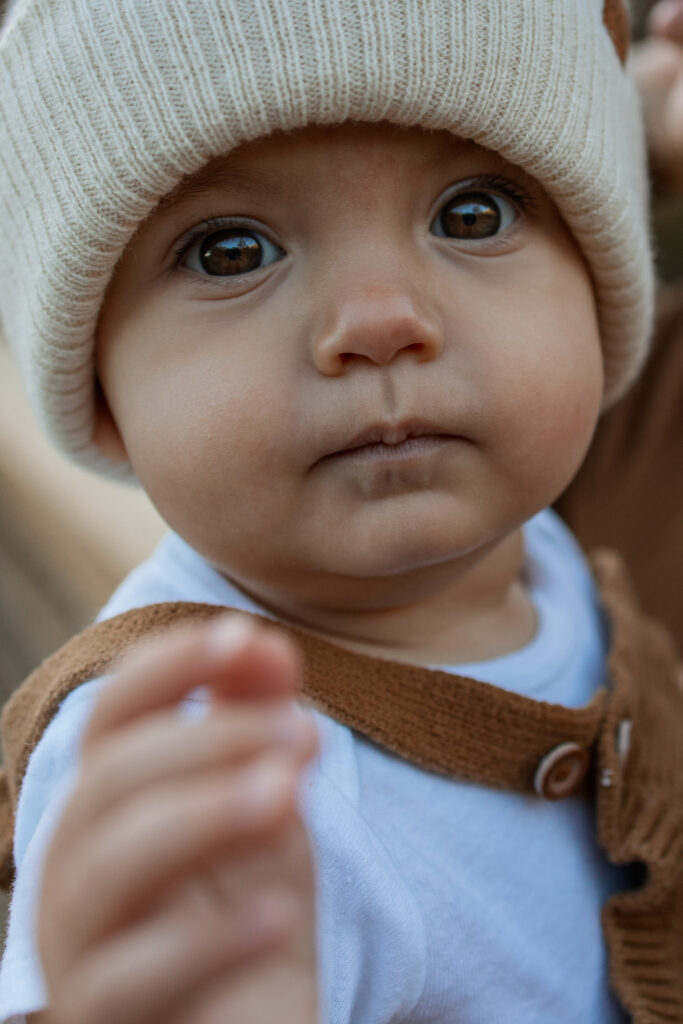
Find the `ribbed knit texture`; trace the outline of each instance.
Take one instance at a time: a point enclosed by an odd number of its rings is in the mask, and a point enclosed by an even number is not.
[[[213,157],[274,130],[353,120],[449,130],[497,151],[532,174],[553,197],[584,252],[595,281],[607,377],[605,404],[612,402],[634,378],[645,355],[651,322],[653,286],[648,240],[645,150],[636,94],[603,22],[603,0],[168,0],[19,0],[0,40],[0,318],[24,371],[30,398],[45,428],[62,448],[82,463],[119,475],[92,443],[94,396],[93,343],[95,325],[106,287],[124,246],[161,197]]]

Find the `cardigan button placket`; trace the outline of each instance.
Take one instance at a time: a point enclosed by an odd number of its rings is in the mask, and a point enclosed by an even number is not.
[[[541,760],[534,778],[534,790],[542,797],[549,800],[559,800],[575,794],[582,786],[590,766],[590,753],[575,742],[566,742],[555,747]]]

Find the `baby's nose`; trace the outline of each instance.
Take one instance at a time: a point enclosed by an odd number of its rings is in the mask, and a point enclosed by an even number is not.
[[[314,339],[314,358],[319,371],[328,376],[339,376],[354,362],[367,361],[382,367],[398,358],[406,355],[420,362],[426,362],[437,358],[443,349],[443,334],[438,320],[409,294],[375,290],[371,292],[359,292],[339,303],[329,320]]]

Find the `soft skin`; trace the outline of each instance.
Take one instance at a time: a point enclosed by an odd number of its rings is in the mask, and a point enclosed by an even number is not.
[[[525,173],[485,150],[447,134],[379,126],[346,125],[275,136],[241,147],[178,188],[143,224],[122,258],[107,294],[98,327],[97,358],[102,391],[96,440],[111,456],[128,457],[147,492],[169,525],[223,572],[279,615],[370,653],[427,664],[481,660],[518,648],[533,638],[537,620],[524,583],[521,525],[560,494],[582,463],[600,413],[603,372],[593,287],[585,262],[553,203]],[[209,218],[236,218],[263,246],[265,266],[235,276],[209,274],[198,244],[192,243],[174,269],[174,254],[184,236]],[[502,219],[496,234],[475,240],[444,234],[440,213],[448,203],[473,190],[495,200]],[[385,443],[341,455],[373,426]],[[405,432],[428,434],[422,443],[391,451]],[[503,185],[472,186],[476,176],[496,176]],[[204,246],[217,227],[198,231]],[[506,183],[529,203],[505,195]]]

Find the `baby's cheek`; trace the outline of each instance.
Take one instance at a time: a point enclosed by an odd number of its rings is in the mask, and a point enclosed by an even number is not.
[[[544,432],[544,452],[547,464],[547,475],[553,498],[568,485],[584,460],[596,427],[602,405],[604,381],[601,356],[596,363],[590,358],[569,361],[562,376],[557,379],[554,387],[547,392],[543,415],[546,426]]]
[[[566,486],[577,471],[589,446],[602,404],[603,372],[599,341],[587,335],[575,345],[569,339],[555,338],[548,332],[545,342],[518,351],[495,386],[497,405],[495,446],[506,474],[529,493],[538,492],[540,501],[550,502]]]

